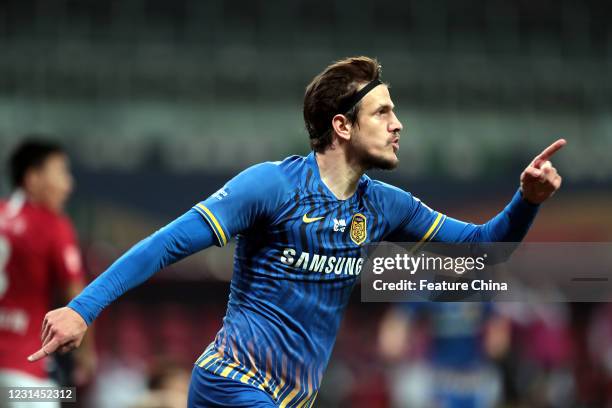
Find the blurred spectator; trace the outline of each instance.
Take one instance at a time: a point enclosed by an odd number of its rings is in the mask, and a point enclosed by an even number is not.
[[[8,200],[0,202],[0,386],[49,386],[53,384],[49,379],[45,360],[30,364],[26,357],[41,346],[40,323],[48,309],[52,308],[54,300],[65,302],[80,292],[83,286],[83,270],[75,233],[70,221],[61,213],[73,187],[67,156],[59,145],[37,140],[28,140],[17,147],[10,159],[10,174],[14,191]],[[82,384],[93,374],[94,362],[91,348],[87,345],[75,355],[77,364],[74,379]],[[26,407],[21,402],[18,407]]]
[[[394,407],[447,407],[452,408],[467,407],[493,407],[501,400],[501,374],[490,361],[501,357],[509,347],[509,324],[497,314],[489,304],[477,303],[406,303],[391,309],[381,323],[378,342],[380,354],[389,364],[388,373]],[[428,340],[424,343],[417,340],[424,337]]]

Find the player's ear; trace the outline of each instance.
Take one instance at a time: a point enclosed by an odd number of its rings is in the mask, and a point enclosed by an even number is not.
[[[29,168],[25,173],[23,177],[22,188],[27,191],[30,192],[37,190],[39,183],[40,185],[40,180],[41,176],[38,168]]]
[[[339,137],[345,141],[349,141],[351,134],[351,129],[352,125],[346,116],[341,114],[336,114],[332,119],[332,126],[334,131]]]

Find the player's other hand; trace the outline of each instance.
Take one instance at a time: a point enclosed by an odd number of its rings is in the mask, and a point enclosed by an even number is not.
[[[536,157],[533,160],[522,173],[520,177],[520,185],[524,200],[534,204],[540,204],[553,195],[561,186],[562,180],[555,167],[553,167],[549,159],[566,144],[566,139],[559,139],[552,144]]]
[[[80,315],[73,310],[67,307],[63,307],[47,313],[43,322],[41,334],[42,345],[41,349],[28,357],[29,362],[33,362],[45,357],[55,352],[65,353],[79,346],[80,345],[87,330],[87,324]]]

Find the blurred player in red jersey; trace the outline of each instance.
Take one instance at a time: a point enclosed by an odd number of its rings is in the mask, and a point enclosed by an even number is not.
[[[15,150],[10,159],[10,174],[14,191],[8,200],[0,200],[0,386],[51,386],[43,360],[31,364],[26,360],[32,349],[39,347],[40,331],[39,323],[52,305],[53,300],[68,301],[83,289],[84,275],[74,229],[68,218],[61,213],[73,187],[73,181],[69,169],[68,158],[60,146],[47,142],[31,140],[23,143]],[[82,373],[92,373],[93,359],[89,349],[77,358],[77,368]]]

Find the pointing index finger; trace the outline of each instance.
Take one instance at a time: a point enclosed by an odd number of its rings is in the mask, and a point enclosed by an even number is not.
[[[43,350],[42,348],[36,352],[28,357],[28,361],[33,362],[34,362],[41,359],[42,358],[46,357],[47,355]]]
[[[28,357],[28,361],[33,362],[41,359],[55,352],[60,345],[58,339],[53,339],[47,344],[42,346],[41,349],[36,352]]]
[[[559,150],[567,143],[565,139],[559,139],[553,143],[549,146],[541,153],[537,156],[535,161],[540,164],[546,161]]]

